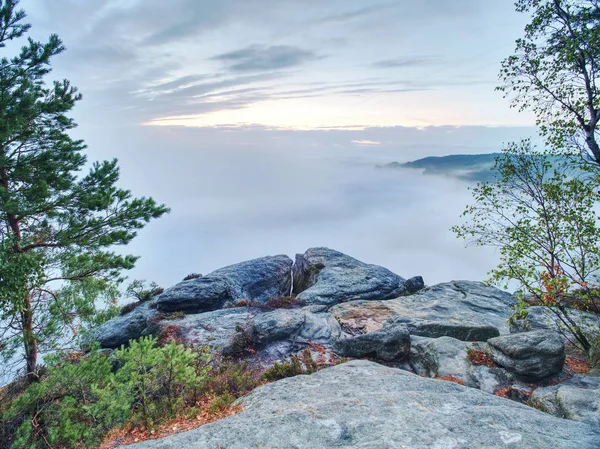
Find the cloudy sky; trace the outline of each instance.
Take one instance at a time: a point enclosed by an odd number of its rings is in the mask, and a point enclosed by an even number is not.
[[[215,126],[248,124],[297,129],[379,126],[482,125],[530,125],[532,118],[512,111],[494,89],[500,61],[510,53],[526,19],[514,11],[513,0],[327,0],[21,0],[35,26],[33,33],[41,38],[51,32],[59,33],[69,51],[54,63],[57,75],[69,77],[87,97],[81,110],[94,110],[94,120],[152,125]]]
[[[527,19],[514,11],[513,0],[21,0],[32,26],[32,37],[42,40],[55,31],[63,40],[68,50],[53,61],[54,78],[69,78],[84,95],[73,114],[80,126],[74,133],[88,142],[90,160],[119,157],[123,184],[137,195],[150,195],[172,207],[172,213],[142,231],[130,250],[143,257],[132,277],[154,279],[168,286],[190,272],[207,272],[229,263],[270,254],[302,252],[310,246],[329,246],[370,262],[385,265],[406,277],[421,273],[429,283],[459,278],[483,279],[496,258],[490,251],[466,248],[448,231],[470,198],[465,185],[455,181],[374,170],[376,164],[454,153],[480,153],[498,151],[505,142],[532,135],[533,116],[513,110],[495,89],[501,60],[510,55]]]

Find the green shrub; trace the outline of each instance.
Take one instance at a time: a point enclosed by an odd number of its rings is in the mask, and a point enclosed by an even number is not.
[[[291,356],[290,360],[279,363],[276,362],[272,367],[268,369],[263,373],[262,378],[267,381],[273,381],[302,374],[311,374],[317,371],[318,367],[317,363],[313,360],[311,351],[309,349],[305,349],[303,353],[302,357],[295,356]]]
[[[26,449],[86,447],[96,447],[110,429],[125,424],[152,426],[175,416],[180,408],[194,404],[198,386],[204,382],[209,369],[208,363],[210,356],[206,350],[194,352],[173,341],[160,348],[155,338],[148,337],[135,341],[130,341],[130,346],[116,351],[113,360],[99,352],[72,361],[56,360],[41,381],[30,385],[25,392],[13,401],[11,406],[2,416],[3,427],[15,429],[10,438],[12,442],[11,449]],[[115,365],[120,367],[113,371]]]

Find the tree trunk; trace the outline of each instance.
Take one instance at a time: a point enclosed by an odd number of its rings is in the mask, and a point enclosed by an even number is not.
[[[595,138],[595,136],[593,130],[592,131],[587,133],[586,139],[586,143],[595,161],[599,166],[600,164],[600,147],[597,142]]]
[[[30,382],[38,380],[37,365],[38,347],[33,328],[33,312],[31,304],[31,295],[28,293],[25,299],[23,311],[21,313],[23,338],[26,363],[26,372],[27,377]]]

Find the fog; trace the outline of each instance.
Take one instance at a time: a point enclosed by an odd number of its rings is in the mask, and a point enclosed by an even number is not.
[[[95,134],[88,129],[91,159],[119,156],[122,169],[122,186],[132,189],[135,195],[151,196],[169,206],[172,212],[147,226],[126,251],[142,256],[129,279],[145,279],[169,287],[191,272],[207,273],[226,265],[261,256],[304,252],[308,247],[325,246],[341,251],[366,262],[382,265],[404,277],[422,275],[428,285],[458,279],[483,280],[496,261],[495,252],[488,248],[467,248],[448,228],[460,222],[460,214],[470,200],[467,183],[449,178],[423,175],[418,171],[377,169],[375,165],[395,161],[405,161],[434,154],[498,152],[504,141],[527,133],[526,129],[464,128],[435,128],[420,130],[405,128],[358,131],[318,131],[302,132],[249,129],[138,128],[133,132],[123,129],[110,136]],[[369,145],[356,145],[358,140],[369,141]]]

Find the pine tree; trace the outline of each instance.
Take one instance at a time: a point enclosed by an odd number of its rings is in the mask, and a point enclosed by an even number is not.
[[[150,198],[133,198],[129,191],[118,188],[119,170],[116,160],[93,163],[87,174],[82,174],[86,161],[84,141],[70,138],[69,131],[77,125],[67,114],[82,97],[67,80],[56,81],[49,85],[44,81],[50,70],[50,60],[65,49],[58,36],[52,34],[46,43],[37,42],[29,38],[16,57],[0,59],[0,354],[7,360],[21,345],[28,377],[36,378],[39,351],[53,349],[81,324],[94,318],[98,299],[113,296],[122,271],[132,268],[137,258],[112,252],[114,245],[126,245],[147,222],[169,211]],[[24,23],[25,13],[17,8],[19,0],[0,0],[0,53],[8,42],[25,37],[31,27]]]

